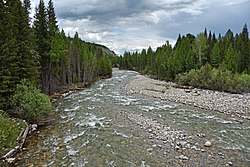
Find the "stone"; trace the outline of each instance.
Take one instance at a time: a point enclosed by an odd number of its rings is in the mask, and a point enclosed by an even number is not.
[[[188,143],[185,141],[180,141],[179,144],[183,147]]]
[[[9,158],[5,160],[7,161],[5,162],[9,163],[13,163],[15,160],[15,158]]]
[[[209,141],[206,141],[204,145],[205,147],[209,147],[213,144]]]
[[[148,148],[147,151],[151,152],[152,150],[153,152],[153,148]]]
[[[153,135],[149,135],[149,139],[153,139],[155,137]]]
[[[186,148],[191,148],[191,146],[192,145],[188,144],[187,143]]]
[[[233,166],[233,163],[231,162],[226,163],[230,166]]]
[[[181,155],[180,154],[179,159],[184,160],[188,160],[188,157],[183,155]]]
[[[31,125],[31,129],[32,133],[34,130],[35,132],[38,127],[38,125],[37,124],[33,124]]]
[[[181,148],[178,146],[176,146],[175,149],[178,150]]]

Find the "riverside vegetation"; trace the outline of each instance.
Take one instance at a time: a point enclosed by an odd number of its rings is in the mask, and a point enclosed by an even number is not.
[[[120,56],[118,60],[120,69],[128,69],[138,71],[143,74],[148,74],[153,77],[159,79],[177,82],[183,85],[206,89],[209,89],[234,93],[242,93],[250,92],[250,43],[247,25],[245,24],[241,33],[235,34],[229,29],[223,37],[220,33],[217,38],[214,32],[213,35],[210,30],[209,35],[206,30],[195,36],[191,34],[184,36],[179,35],[177,42],[173,48],[168,42],[154,51],[149,46],[148,50],[143,49],[141,53],[136,52],[132,53],[125,51],[124,56]]]
[[[76,32],[73,38],[66,36],[63,30],[59,29],[54,8],[53,1],[49,0],[47,8],[42,0],[41,0],[36,10],[32,25],[31,22],[30,13],[31,5],[30,0],[12,0],[8,1],[2,0],[0,2],[0,60],[1,64],[0,73],[0,109],[6,112],[0,115],[0,151],[2,156],[6,149],[13,146],[17,138],[17,134],[21,132],[20,124],[14,119],[8,118],[9,116],[24,119],[30,123],[37,123],[47,118],[51,113],[52,106],[49,95],[66,89],[75,85],[88,85],[99,78],[104,78],[111,77],[112,73],[112,69],[111,58],[116,55],[104,46],[86,42],[81,40]]]

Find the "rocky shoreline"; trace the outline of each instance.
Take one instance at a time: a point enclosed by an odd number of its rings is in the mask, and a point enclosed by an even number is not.
[[[231,153],[221,149],[216,140],[204,132],[192,133],[181,129],[177,129],[166,122],[161,123],[155,119],[148,117],[143,114],[140,115],[127,112],[122,113],[132,122],[138,125],[147,135],[145,141],[151,143],[147,149],[148,152],[159,152],[159,156],[166,158],[166,166],[212,166],[216,164],[216,166],[249,166],[248,162],[238,161],[232,157]],[[173,83],[152,79],[147,76],[139,75],[140,74],[134,76],[134,78],[125,83],[122,89],[129,94],[140,94],[173,102],[180,103],[204,109],[216,111],[226,115],[228,117],[232,117],[240,123],[247,123],[250,119],[250,94],[233,94],[215,91],[198,89],[195,88],[183,87]]]
[[[187,131],[178,130],[171,127],[165,124],[162,124],[156,120],[145,116],[141,114],[139,115],[127,112],[122,112],[130,121],[140,126],[141,129],[145,131],[148,135],[146,141],[152,144],[147,149],[148,152],[158,152],[158,155],[168,159],[166,161],[166,166],[205,166],[212,162],[218,166],[233,166],[234,164],[230,160],[230,156],[225,153],[218,151],[216,147],[208,138],[205,133],[199,133],[192,135]],[[243,163],[241,165],[245,166]]]
[[[222,92],[209,90],[205,90],[193,88],[179,87],[175,84],[170,82],[161,81],[152,79],[147,76],[139,75],[139,74],[134,77],[134,79],[125,84],[123,88],[128,94],[137,94],[137,93],[168,101],[180,103],[205,109],[217,111],[225,114],[229,116],[236,117],[240,118],[239,121],[250,120],[250,94],[233,94]]]

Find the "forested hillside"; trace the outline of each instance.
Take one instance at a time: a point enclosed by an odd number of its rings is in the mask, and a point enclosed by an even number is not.
[[[171,46],[168,41],[162,46],[153,51],[150,46],[147,50],[143,49],[141,53],[133,53],[125,52],[124,55],[119,58],[119,65],[120,69],[129,69],[138,71],[144,74],[148,74],[159,79],[172,81],[176,81],[182,84],[208,89],[212,89],[231,92],[235,93],[250,92],[250,43],[247,25],[245,24],[241,33],[235,34],[229,29],[223,37],[220,33],[218,37],[210,31],[208,34],[206,30],[196,36],[189,34],[182,36],[180,34],[174,47]]]
[[[53,1],[49,0],[47,7],[43,0],[40,0],[39,6],[37,6],[33,22],[30,16],[30,0],[24,0],[23,2],[19,0],[0,0],[0,60],[1,64],[0,73],[0,110],[3,109],[8,110],[12,108],[17,108],[18,102],[13,103],[13,96],[17,91],[17,85],[20,89],[20,84],[24,86],[34,85],[36,88],[41,89],[43,93],[50,94],[63,88],[78,83],[88,84],[99,78],[112,76],[112,67],[110,58],[114,56],[110,50],[108,53],[108,49],[103,46],[82,41],[76,32],[73,38],[66,36],[63,30],[58,27],[57,20],[54,8]]]

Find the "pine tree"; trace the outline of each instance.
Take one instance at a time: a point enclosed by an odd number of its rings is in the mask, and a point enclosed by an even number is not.
[[[6,109],[7,107],[7,102],[10,97],[10,96],[14,91],[15,82],[13,82],[13,78],[10,67],[11,67],[12,61],[16,59],[16,54],[13,52],[16,51],[14,46],[15,40],[10,38],[13,37],[12,32],[12,28],[11,30],[12,24],[11,19],[11,15],[8,8],[8,4],[3,0],[1,0],[0,3],[0,61],[1,65],[0,74],[0,109]]]
[[[234,73],[238,72],[237,71],[237,63],[235,53],[233,49],[232,44],[230,44],[230,45],[226,51],[226,54],[222,64],[223,67],[224,65],[224,68],[233,72]]]
[[[216,68],[218,68],[221,61],[220,56],[220,49],[218,43],[215,43],[215,44],[212,50],[211,61],[211,65]]]
[[[45,1],[41,0],[40,1],[38,8],[36,8],[35,18],[33,26],[35,36],[36,40],[36,50],[38,53],[40,57],[41,71],[41,81],[42,91],[46,93],[50,93],[50,87],[51,69],[50,65],[51,59],[50,52],[51,48],[50,39],[48,29],[47,19],[47,15],[44,2]]]
[[[249,73],[250,75],[250,60],[249,45],[249,41],[247,25],[245,24],[242,31],[241,36],[241,47],[240,51],[241,55],[239,62],[239,72],[241,72],[245,71]]]
[[[27,12],[25,8],[19,0],[8,0],[4,5],[2,9],[3,4],[1,1],[1,8],[4,13],[1,25],[5,28],[0,30],[1,32],[4,31],[4,34],[1,34],[1,61],[1,85],[2,87],[1,92],[3,93],[3,97],[7,100],[11,96],[17,84],[19,84],[22,79],[28,79],[34,83],[38,83],[38,70],[39,66],[38,65],[37,56],[33,49],[33,46],[30,34],[31,30],[29,26],[29,20]]]
[[[52,36],[56,34],[57,33],[59,33],[59,28],[58,28],[56,16],[53,2],[52,0],[49,0],[48,5],[47,13],[48,15],[48,25],[50,36]]]
[[[24,0],[23,2],[23,6],[24,6],[27,17],[30,23],[31,18],[29,16],[31,8],[31,4],[30,0]]]

